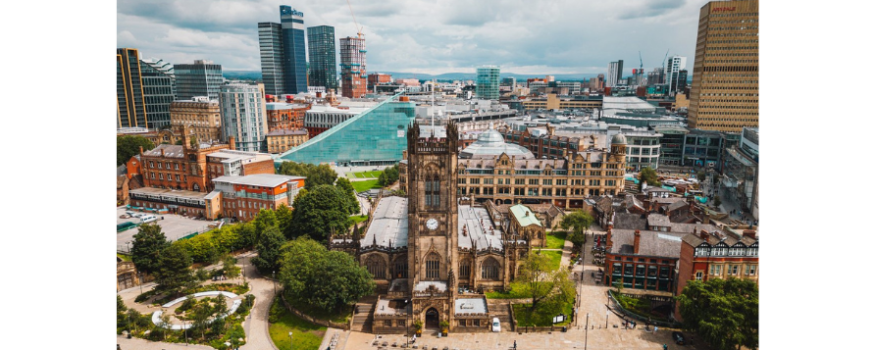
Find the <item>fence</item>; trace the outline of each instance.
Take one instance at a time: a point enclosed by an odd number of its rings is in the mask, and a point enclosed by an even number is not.
[[[337,328],[345,330],[350,330],[350,326],[348,322],[343,324],[330,321],[320,320],[307,315],[291,306],[285,299],[284,296],[280,293],[281,300],[286,308],[288,310],[298,317],[303,319],[307,321],[321,326]]]
[[[623,314],[636,320],[660,327],[680,328],[681,324],[677,322],[669,320],[667,321],[655,320],[651,318],[626,309],[622,307],[618,300],[616,300],[610,290],[607,293],[616,310]]]

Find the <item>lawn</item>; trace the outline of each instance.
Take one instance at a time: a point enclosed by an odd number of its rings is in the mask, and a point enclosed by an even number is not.
[[[351,216],[351,218],[355,224],[357,224],[368,220],[368,216],[366,215],[362,215],[358,216]]]
[[[541,310],[536,310],[532,316],[531,323],[526,322],[526,314],[528,311],[529,304],[513,304],[514,315],[518,323],[517,327],[534,326],[549,326],[554,325],[552,322],[552,318],[558,315],[546,313]],[[568,325],[571,320],[572,311],[573,307],[573,303],[567,303],[562,308],[561,312],[567,316],[564,322],[555,324],[555,326],[559,326]]]
[[[117,257],[121,259],[123,261],[131,261],[131,256],[127,255],[125,255],[117,253]]]
[[[546,239],[546,248],[553,249],[562,249],[564,246],[567,233],[564,231],[554,231],[556,232],[551,232],[547,234]]]
[[[538,250],[535,252],[540,252],[540,254],[545,255],[550,259],[552,269],[555,270],[559,268],[561,263],[562,251],[546,251]]]
[[[362,192],[375,188],[381,188],[378,183],[378,180],[367,180],[363,181],[357,181],[351,182],[352,185],[357,192]]]
[[[514,290],[510,291],[506,292],[495,291],[491,292],[486,292],[485,294],[488,299],[514,299],[531,298],[531,293],[521,293]]]
[[[381,175],[383,171],[367,171],[363,172],[360,172],[348,173],[347,177],[352,178],[377,178]]]
[[[281,305],[281,301],[277,298],[271,307],[269,319],[271,321],[269,325],[269,333],[275,345],[281,350],[318,350],[327,328],[310,323],[292,314]],[[289,336],[289,332],[292,332],[292,340],[294,344],[294,348],[291,347]]]

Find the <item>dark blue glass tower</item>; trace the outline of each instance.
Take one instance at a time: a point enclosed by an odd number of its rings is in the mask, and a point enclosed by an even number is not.
[[[284,58],[283,59],[283,68],[285,76],[284,83],[286,93],[295,94],[303,92],[307,92],[307,82],[305,34],[305,29],[303,19],[303,13],[297,11],[286,5],[280,5]]]

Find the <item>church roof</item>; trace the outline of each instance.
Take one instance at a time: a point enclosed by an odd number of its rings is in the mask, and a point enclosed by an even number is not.
[[[392,196],[381,198],[374,212],[372,221],[368,228],[364,238],[360,240],[361,247],[369,247],[374,245],[375,239],[377,246],[389,247],[391,242],[391,247],[405,247],[408,243],[408,199],[403,197]]]
[[[503,153],[518,159],[531,159],[535,158],[531,151],[519,145],[505,142],[504,137],[497,131],[491,128],[480,134],[475,142],[461,151],[458,157],[463,158],[490,157],[499,155]]]
[[[513,206],[509,209],[519,223],[523,227],[531,225],[543,226],[534,214],[531,209],[522,204],[518,204]]]
[[[491,247],[503,250],[502,237],[502,232],[500,226],[494,225],[488,212],[484,207],[474,207],[467,205],[458,205],[458,243],[460,248],[473,248],[475,244],[478,250]]]

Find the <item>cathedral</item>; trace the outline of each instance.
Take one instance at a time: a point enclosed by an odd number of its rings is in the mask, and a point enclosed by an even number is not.
[[[475,332],[489,332],[490,319],[497,310],[489,310],[483,292],[507,289],[518,273],[522,261],[532,248],[545,245],[545,229],[533,212],[521,203],[513,206],[503,214],[498,212],[495,205],[484,205],[462,194],[459,188],[459,137],[455,124],[451,122],[444,128],[426,128],[415,123],[408,129],[405,174],[407,197],[391,196],[378,198],[370,210],[367,230],[364,235],[335,236],[330,239],[330,249],[350,252],[373,275],[377,286],[378,299],[375,305],[372,328],[375,333],[403,333],[413,329],[413,323],[421,322],[424,329],[437,330],[443,322],[450,331]],[[507,150],[502,150],[499,157],[507,157]]]

